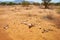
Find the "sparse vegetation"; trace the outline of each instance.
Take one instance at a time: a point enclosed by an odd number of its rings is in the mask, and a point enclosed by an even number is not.
[[[54,4],[57,6],[60,6],[60,2]]]
[[[16,3],[12,2],[10,2],[6,5],[16,5]]]
[[[51,2],[53,3],[49,3],[49,5],[60,6],[60,2],[55,3]]]
[[[7,2],[9,3],[5,2],[1,2],[0,5],[16,5],[18,3],[11,2]]]
[[[50,2],[48,6],[47,4],[47,7],[50,8],[52,5],[54,8],[53,10],[52,8],[50,9],[44,9],[44,8],[43,4],[42,4],[35,2],[32,3],[31,1],[31,3],[27,1],[25,3],[25,1],[21,3],[8,2],[10,3],[1,3],[0,8],[0,40],[60,40],[60,14],[59,16],[60,12],[60,8],[57,7],[60,7],[60,6],[58,6],[54,4],[53,3],[50,7],[49,5],[50,5]],[[6,31],[6,35],[5,33]]]
[[[53,15],[50,14],[43,17],[46,19],[53,20],[53,18],[54,20]]]
[[[9,2],[0,2],[0,5],[21,5],[21,3]]]
[[[41,4],[37,2],[33,2],[32,4],[38,6]]]
[[[7,3],[5,2],[1,2],[0,5],[7,5]]]
[[[28,7],[30,4],[28,1],[24,1],[20,4],[23,6],[24,6]]]

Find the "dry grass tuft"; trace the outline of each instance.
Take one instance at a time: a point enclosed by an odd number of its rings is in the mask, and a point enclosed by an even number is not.
[[[53,19],[55,26],[56,24],[56,28],[60,29],[60,16],[58,17],[56,17],[54,21]]]
[[[53,20],[54,18],[53,14],[49,14],[45,16],[44,15],[44,19]]]

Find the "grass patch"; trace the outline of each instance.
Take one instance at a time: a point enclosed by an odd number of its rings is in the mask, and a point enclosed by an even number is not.
[[[44,16],[44,19],[53,20],[54,18],[52,14],[47,14],[49,15]]]

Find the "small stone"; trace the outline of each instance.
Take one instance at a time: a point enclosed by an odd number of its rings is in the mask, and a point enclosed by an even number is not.
[[[40,27],[39,29],[41,29]]]
[[[42,33],[44,33],[43,31]]]

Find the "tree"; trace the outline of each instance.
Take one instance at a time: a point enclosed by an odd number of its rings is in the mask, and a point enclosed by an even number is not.
[[[46,8],[48,8],[48,5],[51,0],[42,0],[45,7]]]

